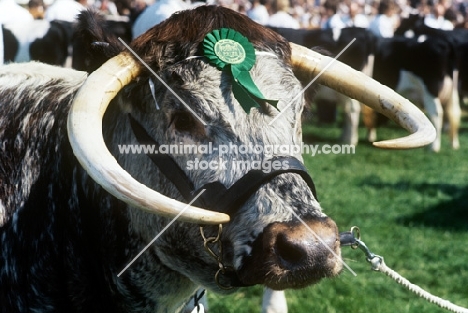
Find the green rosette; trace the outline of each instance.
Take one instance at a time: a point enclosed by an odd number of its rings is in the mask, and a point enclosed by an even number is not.
[[[206,35],[203,44],[204,56],[208,59],[210,63],[220,70],[226,70],[230,72],[233,78],[233,92],[235,97],[248,114],[252,107],[259,107],[258,101],[261,100],[269,103],[276,107],[278,100],[269,100],[265,98],[254,82],[249,72],[255,63],[256,59],[255,50],[253,46],[248,39],[238,32],[229,28],[222,28],[213,31]]]

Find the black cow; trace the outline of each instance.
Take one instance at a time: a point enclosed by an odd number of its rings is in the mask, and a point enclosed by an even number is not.
[[[368,61],[368,56],[373,54],[376,38],[367,29],[354,27],[333,30],[331,29],[301,29],[281,28],[269,27],[289,41],[311,48],[318,49],[322,51],[327,51],[331,55],[336,55],[344,49],[351,41],[355,40],[340,57],[339,60],[344,63],[359,71],[363,70]]]
[[[69,22],[56,20],[50,22],[50,27],[46,33],[42,38],[38,38],[31,42],[29,47],[30,59],[36,61],[54,65],[64,66],[69,55],[69,48],[71,44],[71,40],[73,35],[73,24]]]
[[[132,38],[132,30],[130,21],[124,18],[114,19],[96,14],[89,22],[92,27],[87,26],[88,28],[101,31],[101,34],[93,34],[92,38],[89,38],[90,34],[83,28],[83,24],[78,24],[73,39],[72,68],[77,70],[88,71],[94,70],[101,65],[103,61],[109,58],[108,52],[111,47],[110,42],[116,37],[120,38],[129,44]],[[93,41],[97,37],[101,38],[102,41]],[[88,44],[92,41],[91,45]]]
[[[460,98],[468,94],[468,62],[466,57],[468,54],[468,29],[462,28],[456,28],[452,30],[444,30],[432,28],[424,24],[424,17],[418,14],[414,14],[403,20],[394,34],[409,37],[407,36],[419,37],[423,35],[429,37],[434,37],[448,42],[453,48],[455,53],[454,66],[459,72],[458,83]]]

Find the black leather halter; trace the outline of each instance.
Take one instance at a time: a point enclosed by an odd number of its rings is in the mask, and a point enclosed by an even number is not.
[[[297,159],[291,156],[277,156],[272,158],[271,161],[287,161],[288,169],[273,169],[267,173],[261,170],[253,169],[248,172],[230,187],[226,188],[221,182],[217,181],[206,184],[196,191],[192,182],[189,178],[169,154],[156,154],[152,153],[147,155],[164,175],[172,182],[187,202],[190,202],[202,189],[206,189],[204,193],[194,202],[194,205],[207,209],[228,214],[232,217],[243,204],[258,190],[260,186],[278,175],[285,173],[295,173],[300,175],[310,188],[315,198],[317,199],[316,190],[312,179],[303,164]],[[129,115],[132,129],[139,144],[144,145],[153,145],[156,151],[160,146],[133,117]]]

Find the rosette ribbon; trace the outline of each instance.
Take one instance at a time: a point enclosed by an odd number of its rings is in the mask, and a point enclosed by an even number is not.
[[[234,30],[229,28],[222,28],[213,31],[206,35],[203,44],[204,55],[209,61],[209,63],[215,66],[220,70],[225,70],[229,71],[233,78],[232,86],[233,94],[246,112],[249,113],[252,107],[259,107],[258,100],[265,101],[276,107],[278,100],[270,100],[265,98],[254,82],[249,72],[255,63],[256,59],[255,50],[253,46],[246,37]]]

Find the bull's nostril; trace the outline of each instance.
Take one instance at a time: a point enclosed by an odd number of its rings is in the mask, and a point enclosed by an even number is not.
[[[296,265],[301,265],[307,258],[307,252],[305,248],[300,243],[290,239],[287,235],[283,234],[278,234],[276,244],[276,253],[279,258],[284,262],[285,262],[284,266],[288,267]]]

